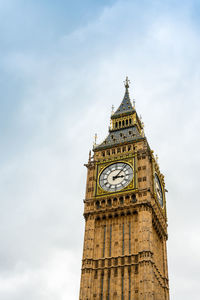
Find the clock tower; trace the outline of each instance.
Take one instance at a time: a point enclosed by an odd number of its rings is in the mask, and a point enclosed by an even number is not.
[[[143,124],[130,100],[129,93],[129,81],[126,77],[125,86],[125,95],[119,107],[111,116],[111,124],[108,135],[102,143],[93,147],[93,157],[90,151],[87,167],[87,174],[86,195],[84,201],[85,230],[83,252],[81,279],[79,300],[169,300],[168,273],[166,244],[167,238],[167,223],[165,189],[164,177],[160,170],[157,160],[144,135]]]

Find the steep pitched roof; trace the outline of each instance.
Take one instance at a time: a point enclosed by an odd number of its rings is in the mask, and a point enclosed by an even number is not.
[[[126,77],[125,86],[125,94],[123,99],[120,105],[116,111],[112,116],[112,118],[115,118],[120,115],[126,113],[133,112],[134,110],[133,106],[132,106],[129,94],[129,89],[128,91],[129,86],[129,82],[128,77]]]

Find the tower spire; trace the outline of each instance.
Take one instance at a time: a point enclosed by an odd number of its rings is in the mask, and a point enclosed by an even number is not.
[[[134,107],[132,106],[129,94],[129,89],[128,91],[129,87],[130,81],[128,78],[128,76],[126,76],[126,78],[124,82],[125,90],[124,98],[123,99],[120,105],[113,115],[111,116],[115,118],[115,117],[125,113],[129,113],[134,111]]]

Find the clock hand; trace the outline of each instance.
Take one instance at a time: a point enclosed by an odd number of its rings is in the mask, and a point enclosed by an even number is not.
[[[113,177],[113,181],[114,180],[117,178],[123,178],[124,176],[125,175],[121,175],[117,176],[117,175]]]
[[[126,166],[126,164],[124,164],[123,168],[122,168],[116,176],[117,176],[123,171]]]
[[[113,176],[113,180],[115,180],[124,169],[126,166],[126,165],[125,163],[123,167],[116,176]]]

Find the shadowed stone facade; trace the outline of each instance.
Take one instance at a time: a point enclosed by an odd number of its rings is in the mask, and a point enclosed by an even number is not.
[[[130,101],[128,90],[130,82],[126,78],[125,87],[125,95],[119,108],[111,117],[111,125],[108,136],[102,144],[93,146],[94,156],[89,155],[89,160],[86,166],[88,171],[87,175],[86,194],[84,202],[85,233],[83,250],[82,269],[79,300],[169,300],[168,275],[166,243],[167,239],[167,224],[165,190],[164,176],[160,172],[158,164],[144,134],[143,125]]]

